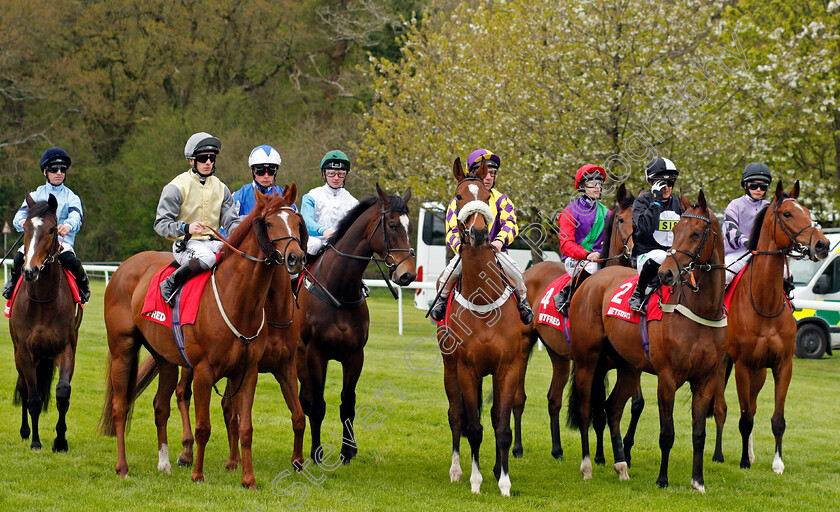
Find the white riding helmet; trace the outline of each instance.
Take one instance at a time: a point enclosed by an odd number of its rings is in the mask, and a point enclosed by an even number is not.
[[[254,148],[251,152],[248,161],[249,167],[253,167],[256,165],[275,165],[279,167],[281,164],[281,158],[277,150],[271,146],[264,144]]]

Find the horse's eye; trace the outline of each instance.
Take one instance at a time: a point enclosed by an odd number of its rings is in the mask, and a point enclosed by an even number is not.
[[[457,201],[458,201],[462,200],[462,196],[460,194],[456,194],[456,196],[455,196]]]
[[[695,231],[695,232],[692,233],[691,238],[694,239],[699,239],[700,237],[700,233]]]
[[[617,222],[620,224],[622,224],[626,221],[622,218],[618,218]]]
[[[55,234],[56,230],[56,228],[50,228],[49,233],[50,235]]]
[[[793,215],[789,212],[787,211],[783,213],[784,217],[789,218],[793,217],[791,216]]]
[[[274,225],[272,223],[267,221],[265,224],[266,226],[266,228],[270,228]]]

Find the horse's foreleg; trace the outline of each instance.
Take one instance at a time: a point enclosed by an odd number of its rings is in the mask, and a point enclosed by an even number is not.
[[[519,378],[513,405],[514,427],[514,438],[512,452],[514,458],[521,458],[524,453],[521,437],[521,421],[527,396],[525,390],[525,377],[527,370],[528,358],[533,348],[534,342],[526,336],[522,341],[523,347],[520,360],[520,365]]]
[[[509,451],[511,446],[512,436],[510,424],[511,411],[517,389],[520,381],[519,375],[521,368],[515,364],[510,366],[509,371],[502,375],[495,377],[500,381],[499,393],[494,396],[494,401],[499,412],[495,427],[496,449],[496,462],[494,470],[502,496],[510,497],[511,484],[509,466]]]
[[[308,399],[309,407],[308,413],[311,433],[311,445],[310,456],[317,465],[321,463],[322,450],[320,450],[321,442],[321,426],[325,416],[326,406],[324,398],[324,390],[327,362],[314,345],[309,345],[306,352],[306,374],[307,391],[306,395]],[[302,392],[302,407],[304,401]]]
[[[158,381],[158,389],[154,398],[153,403],[158,444],[157,446],[159,459],[157,467],[159,471],[171,474],[171,466],[169,458],[167,431],[168,420],[171,412],[171,398],[177,384],[178,378],[178,367],[169,363],[158,361],[159,374]]]
[[[479,460],[479,453],[483,435],[479,412],[481,404],[480,389],[481,377],[473,375],[469,368],[459,362],[458,373],[458,378],[465,405],[466,415],[466,433],[471,449],[471,473],[470,480],[472,493],[480,494],[480,488],[483,478],[480,471]]]
[[[226,471],[231,472],[236,470],[240,462],[239,439],[239,418],[237,413],[238,405],[233,402],[239,397],[234,395],[233,399],[229,398],[222,398],[221,403],[229,446],[229,457],[225,465]],[[230,396],[233,392],[231,378],[227,378],[224,396]]]
[[[620,432],[620,423],[627,400],[634,394],[639,387],[640,381],[640,372],[627,367],[618,368],[616,384],[609,398],[605,403],[604,409],[608,420],[610,430],[612,447],[614,455],[614,468],[621,481],[629,480],[628,467],[626,460],[623,442]]]
[[[766,368],[761,368],[754,371],[751,376],[750,399],[751,409],[750,409],[753,422],[757,412],[757,399],[760,392],[763,387],[766,380],[767,370]],[[754,425],[749,437],[748,450],[748,455],[750,463],[754,463],[755,461],[754,447],[753,443],[754,439]]]
[[[192,476],[192,480],[198,482],[204,480],[203,470],[205,449],[210,437],[211,431],[211,427],[209,413],[209,407],[212,387],[214,383],[214,378],[208,364],[194,367],[193,372],[194,383],[193,383],[195,418],[195,438],[196,444],[195,461]]]
[[[706,420],[711,400],[717,385],[717,376],[714,372],[704,381],[697,383],[691,382],[692,400],[692,433],[693,455],[693,465],[691,483],[692,487],[700,492],[705,493],[703,466],[703,460],[706,436]]]
[[[604,375],[599,374],[593,380],[592,388],[590,398],[591,406],[592,425],[596,436],[596,453],[594,459],[595,465],[605,465],[604,434],[607,424],[607,412],[605,408],[606,398],[606,392]]]
[[[559,415],[562,405],[562,397],[564,389],[569,377],[570,369],[570,360],[568,356],[561,356],[546,347],[549,355],[551,359],[553,372],[550,386],[547,397],[548,399],[548,411],[550,422],[550,429],[552,444],[551,454],[556,459],[563,460],[563,452],[560,434],[560,424]]]
[[[791,378],[792,372],[792,359],[788,358],[777,370],[775,367],[773,371],[775,383],[775,407],[774,412],[771,418],[771,426],[775,441],[775,452],[772,467],[773,471],[778,474],[782,474],[785,468],[782,458],[782,441],[786,426],[784,415],[784,410],[787,392]]]
[[[660,374],[658,378],[658,397],[660,420],[660,431],[659,444],[661,452],[661,459],[660,472],[656,482],[660,488],[664,488],[668,486],[668,468],[670,452],[673,446],[675,436],[674,431],[673,413],[676,385],[670,375],[666,374]]]
[[[287,361],[282,364],[280,369],[274,373],[275,378],[279,384],[287,406],[291,414],[291,419],[294,436],[294,444],[292,458],[292,463],[295,468],[302,467],[304,461],[302,453],[302,448],[306,421],[301,404],[298,397],[298,389],[296,371],[293,361]]]
[[[23,441],[29,439],[31,432],[29,423],[27,406],[28,394],[26,385],[23,374],[19,373],[16,389],[21,402],[21,407],[22,415],[20,431],[20,435]]]
[[[74,371],[75,353],[74,346],[69,343],[66,344],[63,352],[56,358],[55,362],[59,368],[59,380],[56,389],[56,402],[59,416],[56,426],[56,437],[52,446],[52,452],[65,452],[69,449],[65,434],[67,429],[66,424],[66,414],[69,408],[69,402],[71,391],[71,381]]]
[[[238,437],[241,447],[242,481],[243,487],[256,490],[256,482],[253,468],[252,447],[253,426],[252,421],[252,410],[258,374],[257,361],[254,361],[246,371],[242,385],[237,397],[233,397],[238,407],[239,427]]]
[[[751,397],[752,377],[750,369],[744,364],[740,362],[734,364],[735,369],[736,385],[740,408],[739,430],[742,438],[742,454],[739,467],[747,469],[751,466],[750,454],[751,450],[750,441],[753,428],[753,412],[754,408],[750,402]]]
[[[624,448],[625,458],[628,468],[631,466],[631,452],[635,442],[635,436],[638,423],[641,414],[644,409],[645,403],[640,384],[632,396],[631,411],[631,417],[627,431],[624,437]]]
[[[41,395],[38,384],[40,372],[44,371],[42,366],[37,362],[32,360],[27,350],[23,349],[16,350],[16,361],[19,373],[22,376],[26,391],[20,395],[26,399],[22,402],[22,407],[26,409],[31,421],[31,438],[30,448],[34,450],[41,450],[41,445],[38,424],[39,417],[42,407]],[[53,361],[47,361],[51,366]]]
[[[722,444],[723,430],[727,414],[727,407],[725,397],[726,375],[727,368],[730,363],[730,357],[727,352],[724,357],[718,368],[715,378],[714,405],[714,414],[716,426],[716,437],[713,461],[723,463],[724,459],[722,452]]]
[[[176,388],[176,400],[182,421],[182,443],[183,449],[177,460],[177,464],[181,467],[188,467],[193,465],[193,451],[194,439],[190,422],[190,415],[189,411],[192,394],[192,385],[193,375],[192,370],[185,368],[181,368],[181,376]]]
[[[460,441],[462,429],[462,402],[460,386],[458,381],[457,364],[452,355],[443,355],[444,377],[444,385],[449,405],[448,410],[448,416],[452,439],[452,460],[449,473],[451,482],[458,482],[462,475],[462,469],[460,463]]]
[[[356,392],[356,387],[362,370],[364,359],[364,352],[360,350],[350,357],[347,362],[343,363],[343,386],[341,395],[340,416],[343,430],[343,434],[341,454],[344,459],[344,464],[348,464],[357,454],[358,446],[352,426],[355,418]]]

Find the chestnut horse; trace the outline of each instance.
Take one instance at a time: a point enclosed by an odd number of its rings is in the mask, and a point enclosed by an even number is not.
[[[51,194],[47,201],[34,202],[27,192],[28,215],[24,223],[23,245],[26,249],[23,270],[24,279],[19,287],[11,309],[9,324],[18,375],[14,404],[21,404],[22,412],[20,434],[23,440],[30,438],[29,415],[32,421],[32,434],[31,449],[41,449],[38,423],[40,412],[47,409],[55,366],[59,366],[59,381],[56,387],[56,399],[59,416],[56,426],[56,437],[51,448],[55,453],[68,451],[66,436],[66,415],[69,405],[79,326],[82,319],[82,309],[75,304],[70,285],[57,257],[61,249],[57,227],[57,201]]]
[[[444,382],[449,404],[448,412],[453,444],[450,478],[452,482],[459,480],[462,474],[460,463],[460,436],[465,432],[471,447],[471,491],[478,494],[483,479],[479,467],[479,450],[483,436],[480,418],[482,377],[493,374],[493,403],[491,417],[496,443],[496,459],[494,471],[502,496],[510,496],[509,455],[512,439],[510,419],[518,384],[521,365],[521,323],[512,286],[506,279],[496,260],[494,249],[490,244],[489,227],[494,220],[488,202],[490,194],[482,182],[487,172],[486,161],[482,162],[476,173],[464,174],[459,157],[454,163],[453,174],[457,181],[456,200],[461,241],[462,276],[459,290],[447,316],[446,328],[438,328],[437,335],[444,365]]]
[[[620,430],[620,421],[626,401],[639,387],[641,371],[658,376],[658,401],[660,416],[660,447],[662,455],[658,485],[667,488],[669,455],[674,441],[673,409],[676,389],[686,382],[690,383],[692,394],[693,457],[692,486],[701,492],[705,492],[703,472],[703,451],[705,443],[705,422],[716,383],[716,371],[723,356],[726,332],[723,305],[723,243],[719,221],[708,207],[702,190],[697,205],[691,205],[684,195],[680,199],[685,211],[673,231],[674,239],[671,251],[659,270],[659,280],[663,285],[677,288],[663,307],[666,312],[661,320],[648,323],[649,353],[643,345],[640,326],[605,314],[617,288],[635,273],[632,269],[613,267],[598,272],[583,283],[571,305],[571,340],[576,373],[572,389],[578,408],[569,407],[570,423],[580,428],[582,447],[582,472],[585,480],[592,477],[588,437],[592,389],[601,383],[608,367],[614,364],[617,369],[617,383],[605,404],[615,459],[615,469],[621,480],[629,479]]]
[[[714,461],[723,462],[722,433],[726,416],[725,389],[727,369],[734,363],[737,391],[741,413],[739,425],[742,441],[741,468],[749,468],[754,459],[752,444],[753,421],[757,405],[756,399],[765,381],[767,368],[772,368],[775,383],[775,409],[771,419],[771,426],[775,439],[775,455],[771,466],[774,472],[781,474],[785,468],[782,459],[782,440],[785,430],[784,407],[791,376],[796,329],[796,324],[790,304],[785,299],[783,288],[783,271],[787,258],[793,251],[809,256],[814,262],[827,257],[830,245],[819,229],[812,224],[810,212],[797,201],[800,189],[797,180],[790,193],[784,193],[782,182],[778,183],[772,202],[758,213],[749,240],[749,248],[754,255],[736,286],[732,297],[726,344],[727,355],[719,373],[714,405],[717,433]]]
[[[339,361],[344,369],[340,411],[343,434],[340,460],[347,465],[357,452],[357,443],[352,428],[355,417],[356,387],[364,362],[364,348],[368,339],[369,315],[362,277],[369,262],[383,263],[388,267],[391,280],[404,287],[415,279],[415,256],[409,240],[410,221],[407,203],[412,195],[409,188],[402,197],[387,194],[376,184],[377,195],[365,198],[345,215],[323,251],[310,265],[298,294],[301,321],[300,330],[302,345],[296,356],[298,375],[301,384],[300,401],[305,413],[309,418],[312,438],[310,456],[319,464],[325,455],[321,443],[321,427],[326,411],[324,392],[327,364],[330,359]]]
[[[242,445],[243,487],[256,488],[251,451],[252,431],[251,412],[257,378],[257,364],[263,354],[266,338],[264,334],[265,313],[264,308],[274,264],[284,264],[290,273],[299,272],[305,260],[304,250],[301,246],[300,233],[305,228],[291,208],[296,198],[297,188],[293,183],[281,197],[257,194],[257,206],[234,232],[223,250],[223,260],[215,267],[211,285],[204,289],[196,322],[183,328],[186,359],[180,354],[171,328],[149,320],[140,313],[153,275],[172,260],[171,253],[144,252],[131,257],[118,268],[107,287],[105,297],[105,320],[109,345],[109,371],[102,421],[103,434],[116,434],[118,443],[117,474],[125,477],[128,472],[125,451],[125,428],[134,397],[139,349],[143,345],[151,352],[160,371],[159,388],[154,401],[158,438],[159,470],[170,472],[166,434],[166,427],[170,411],[170,398],[177,382],[177,367],[192,365],[194,372],[197,453],[192,481],[203,481],[204,451],[210,435],[209,408],[211,389],[220,378],[228,377],[239,383],[234,394],[234,407],[239,417],[239,435]],[[264,258],[252,256],[263,252]]]

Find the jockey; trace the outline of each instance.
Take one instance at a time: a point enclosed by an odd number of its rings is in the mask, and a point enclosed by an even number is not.
[[[327,240],[334,234],[339,222],[358,202],[344,187],[347,175],[350,170],[350,161],[344,152],[337,150],[333,150],[326,153],[321,162],[320,168],[325,185],[313,189],[303,196],[301,204],[301,214],[304,219],[309,236],[307,247],[307,252],[313,255],[318,253],[325,245]]]
[[[645,165],[645,178],[651,186],[650,191],[645,191],[636,198],[633,205],[633,234],[634,246],[632,254],[636,259],[636,267],[639,274],[639,279],[629,301],[630,309],[641,313],[647,295],[654,289],[648,285],[656,276],[660,266],[664,261],[673,242],[672,228],[679,220],[684,210],[679,198],[671,192],[679,173],[674,163],[666,158],[656,157]]]
[[[601,189],[606,177],[604,169],[598,165],[586,164],[578,170],[575,177],[575,189],[581,193],[580,197],[568,204],[558,218],[560,244],[564,263],[567,274],[572,275],[573,279],[553,298],[560,314],[568,317],[568,309],[572,295],[584,280],[601,268],[600,253],[604,243],[604,235],[605,222],[611,211],[600,202]]]
[[[78,285],[81,303],[86,303],[90,297],[89,281],[87,275],[74,251],[75,238],[82,225],[83,207],[79,197],[64,184],[68,170],[71,165],[71,159],[64,149],[52,146],[43,153],[40,162],[41,171],[47,180],[45,184],[37,188],[30,196],[34,201],[46,201],[51,194],[56,198],[58,206],[56,212],[58,234],[61,238],[61,250],[57,258],[62,266],[73,274]],[[21,247],[15,257],[13,266],[3,290],[3,296],[10,300],[24,264],[24,247]],[[13,218],[13,225],[18,232],[24,231],[23,225],[27,218],[28,206],[25,200]]]
[[[490,231],[491,244],[496,252],[496,258],[508,277],[515,281],[520,318],[524,324],[530,324],[533,318],[533,313],[526,299],[526,289],[522,273],[515,262],[507,255],[506,248],[516,238],[518,231],[514,206],[508,197],[494,188],[496,176],[500,165],[500,157],[485,149],[477,149],[468,156],[468,170],[475,173],[483,160],[487,160],[488,172],[484,179],[484,185],[490,192],[489,204],[494,216],[494,221]],[[440,288],[437,300],[433,305],[430,314],[433,319],[442,322],[446,312],[446,303],[451,291],[461,274],[461,258],[452,258],[443,272],[439,281]],[[458,201],[454,198],[450,201],[447,211],[447,230],[446,243],[457,255],[460,249],[460,241],[456,210]]]
[[[275,184],[275,178],[281,164],[281,158],[277,150],[271,146],[265,144],[256,147],[251,151],[248,162],[252,173],[253,181],[232,194],[237,214],[242,218],[250,214],[256,205],[255,190],[267,195],[283,195],[283,188]],[[297,209],[292,204],[292,208]]]
[[[180,266],[159,286],[163,299],[172,306],[176,291],[193,275],[212,268],[216,263],[216,254],[222,247],[222,241],[210,240],[210,235],[204,233],[207,228],[222,229],[231,234],[240,221],[230,189],[215,176],[215,160],[221,148],[221,141],[204,131],[191,136],[185,146],[184,154],[191,168],[176,177],[163,188],[157,208],[154,229],[160,235],[173,241],[173,256]]]
[[[750,162],[743,170],[741,180],[741,187],[746,191],[744,195],[731,201],[725,211],[725,218],[723,224],[725,261],[727,269],[726,276],[727,286],[746,264],[749,260],[747,244],[758,213],[769,204],[765,197],[772,179],[771,173],[767,165],[757,162]],[[785,293],[789,295],[793,288],[792,276],[786,276],[784,284]]]

